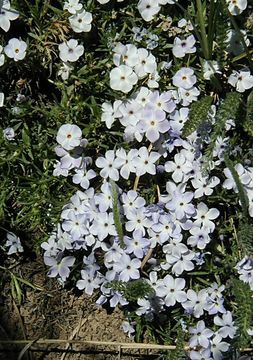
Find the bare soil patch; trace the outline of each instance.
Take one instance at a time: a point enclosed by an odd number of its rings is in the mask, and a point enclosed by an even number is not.
[[[22,303],[18,304],[17,299],[13,299],[11,292],[10,276],[3,270],[1,276],[3,280],[3,290],[0,295],[0,339],[4,340],[41,339],[66,339],[126,342],[132,341],[120,328],[124,318],[121,310],[117,308],[109,314],[107,310],[95,304],[95,297],[84,294],[75,293],[71,290],[64,289],[55,279],[51,279],[46,276],[46,271],[41,257],[21,263],[16,262],[8,264],[6,267],[12,268],[13,273],[20,277],[41,288],[41,290],[37,290],[21,285],[23,293]],[[65,350],[66,344],[49,346],[34,345],[29,353],[26,351],[22,358],[26,360],[60,360],[95,359],[99,360],[132,359],[144,358],[135,350],[136,355],[120,357],[115,348],[107,347],[71,345]],[[0,345],[0,360],[17,360],[20,352],[25,345]],[[35,348],[42,350],[35,353]]]

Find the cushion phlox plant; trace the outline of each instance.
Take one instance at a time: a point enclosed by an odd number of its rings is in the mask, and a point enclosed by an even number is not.
[[[179,0],[77,0],[34,2],[14,1],[0,1],[0,70],[3,75],[0,90],[1,138],[1,180],[4,185],[0,195],[0,214],[6,239],[1,248],[5,255],[20,258],[27,248],[43,255],[48,277],[94,297],[98,305],[113,309],[118,306],[125,314],[122,330],[139,342],[145,335],[156,342],[176,345],[176,350],[164,355],[163,359],[243,359],[244,349],[252,346],[253,308],[252,294],[253,288],[253,170],[252,159],[253,117],[252,5],[245,0],[200,0],[184,2]]]

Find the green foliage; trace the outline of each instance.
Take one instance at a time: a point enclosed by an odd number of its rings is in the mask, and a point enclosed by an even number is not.
[[[227,51],[226,53],[227,45],[227,34],[230,28],[230,25],[228,20],[227,9],[227,4],[223,1],[220,0],[216,2],[215,7],[216,5],[218,15],[216,21],[215,27],[216,35],[215,39],[216,47],[216,58],[222,69],[226,63]]]
[[[121,220],[120,213],[118,198],[118,194],[115,183],[113,180],[110,181],[111,185],[112,199],[113,217],[115,226],[120,243],[121,248],[125,248],[125,245],[123,239],[124,236],[122,224]]]
[[[44,289],[40,287],[40,286],[32,284],[31,282],[18,276],[10,270],[1,266],[0,265],[0,269],[6,272],[10,277],[10,285],[11,295],[14,301],[16,301],[18,305],[21,305],[22,301],[24,297],[24,291],[23,286],[27,286],[35,290],[43,291],[42,290]]]
[[[250,337],[246,331],[251,328],[253,324],[253,303],[252,292],[248,284],[243,283],[240,279],[232,279],[232,290],[237,304],[237,308],[235,312],[236,326],[238,326],[235,347],[238,348],[245,347],[250,341]]]
[[[152,296],[154,292],[153,288],[152,288],[146,280],[142,279],[136,279],[138,280],[133,280],[126,283],[127,282],[117,281],[113,281],[108,284],[108,287],[116,291],[118,291],[129,301],[136,301],[141,298]]]
[[[109,130],[101,119],[101,106],[105,101],[112,102],[119,99],[126,103],[138,87],[147,85],[148,76],[142,78],[129,94],[116,91],[110,87],[110,71],[113,67],[113,48],[117,42],[147,48],[146,38],[158,35],[158,46],[151,50],[157,61],[159,77],[159,93],[173,89],[172,75],[184,65],[195,70],[201,94],[199,101],[191,103],[189,119],[183,129],[183,136],[188,137],[194,130],[199,134],[196,144],[207,148],[206,155],[211,161],[217,137],[231,136],[231,146],[240,146],[242,152],[235,161],[241,162],[249,157],[251,140],[244,142],[242,129],[253,136],[253,91],[248,98],[246,118],[241,127],[237,122],[235,134],[224,131],[227,119],[237,120],[244,94],[233,92],[224,95],[230,87],[227,80],[232,70],[248,66],[246,52],[233,59],[227,51],[227,32],[231,26],[225,0],[176,2],[175,6],[161,6],[161,12],[150,22],[143,22],[138,11],[136,0],[119,2],[112,0],[103,6],[95,0],[80,1],[85,9],[92,12],[93,19],[91,32],[76,33],[71,29],[68,11],[62,11],[64,0],[14,0],[10,3],[20,14],[18,20],[11,26],[9,35],[1,31],[1,45],[5,47],[10,37],[22,38],[28,44],[27,55],[24,60],[16,62],[6,57],[1,72],[1,89],[5,94],[4,106],[0,110],[0,183],[0,218],[5,228],[21,234],[25,249],[33,251],[39,248],[39,244],[46,239],[59,221],[62,207],[79,187],[70,182],[75,170],[70,170],[69,177],[52,176],[57,157],[54,151],[57,131],[62,124],[77,124],[82,130],[82,134],[89,142],[83,153],[92,159],[92,166],[96,164],[96,158],[107,150],[122,147],[127,150],[146,145],[146,137],[140,142],[125,143],[122,123],[116,120]],[[238,195],[243,211],[238,205],[237,194],[231,194],[219,184],[207,201],[208,207],[218,207],[221,214],[212,240],[205,255],[205,262],[201,265],[196,264],[195,271],[183,273],[188,287],[197,290],[209,286],[214,280],[220,284],[227,281],[234,269],[239,254],[252,254],[253,225],[248,223],[248,200],[232,161],[225,156],[226,166],[230,169],[239,191]],[[112,281],[107,287],[118,291],[130,302],[129,307],[136,326],[136,339],[141,339],[144,332],[152,328],[153,339],[175,345],[177,350],[168,352],[166,360],[181,360],[184,356],[184,345],[190,336],[182,330],[180,319],[185,318],[185,327],[191,326],[196,319],[183,315],[182,307],[177,304],[168,311],[155,312],[152,316],[136,316],[137,299],[148,298],[154,307],[158,306],[153,289],[145,278],[128,282]],[[251,298],[248,286],[236,279],[233,283],[235,295],[228,293],[229,307],[236,308],[237,304],[238,342],[240,347],[245,333],[252,322]],[[172,55],[173,39],[176,35],[182,38],[188,36],[187,27],[179,28],[177,24],[183,16],[191,20],[198,43],[197,51],[182,58],[173,58],[171,69],[164,65]],[[153,177],[149,173],[139,179],[138,193],[146,200],[146,204],[156,204],[160,194],[164,195],[167,181],[171,180],[171,174],[164,172]],[[68,79],[64,80],[59,74],[62,64],[59,55],[59,44],[73,37],[84,46],[84,55],[72,67]],[[118,183],[111,181],[113,219],[121,248],[125,248],[123,215],[119,202],[118,185],[124,192],[133,187],[134,175],[130,174],[129,179],[120,179]],[[10,272],[11,294],[20,305],[24,297],[24,287],[28,286],[34,289],[34,285]],[[222,74],[216,74],[207,81],[200,76],[203,72],[203,58],[218,62]],[[162,246],[159,241],[152,254],[159,266],[163,255]],[[103,249],[93,246],[102,272],[106,270],[103,263],[104,257]],[[140,41],[134,40],[133,27],[141,27],[147,34]],[[14,127],[15,138],[9,141],[1,134],[6,127]],[[78,254],[74,272],[81,269],[83,252],[88,255],[89,247]],[[97,178],[91,183],[97,193],[102,180]],[[223,164],[212,171],[222,179]],[[213,328],[213,318],[205,314],[206,325]],[[212,102],[218,107],[213,127]],[[166,159],[161,156],[158,164],[162,166]],[[236,242],[230,243],[236,228]],[[164,276],[169,272],[162,270],[158,276]],[[234,229],[228,225],[229,220],[233,220]],[[182,242],[186,243],[188,234],[184,234]],[[6,248],[0,246],[6,259]],[[215,235],[223,235],[223,242]],[[187,10],[183,9],[182,4],[188,6]],[[140,269],[141,276],[147,274]],[[149,251],[142,264],[148,259]],[[66,255],[73,252],[66,249]],[[24,259],[20,254],[16,259]],[[174,154],[168,153],[168,159]],[[235,19],[240,22],[240,16]],[[243,118],[245,109],[241,112]],[[194,202],[197,207],[197,197]]]
[[[238,195],[241,205],[243,213],[242,214],[244,218],[245,221],[247,221],[248,215],[248,207],[249,203],[247,195],[241,182],[238,174],[233,165],[233,163],[229,158],[227,154],[224,154],[224,160],[226,165],[230,171],[232,175],[238,190]]]
[[[253,90],[252,90],[249,95],[247,99],[246,120],[245,118],[245,120],[243,125],[246,132],[253,137]]]
[[[66,185],[66,179],[63,180],[53,176],[53,164],[55,160],[55,154],[52,149],[56,130],[54,130],[57,121],[61,120],[59,107],[57,113],[59,116],[52,116],[51,109],[40,103],[33,102],[35,104],[20,104],[19,113],[15,114],[15,118],[12,114],[2,112],[0,115],[0,121],[13,124],[16,136],[14,140],[9,141],[0,136],[0,163],[1,169],[0,180],[2,185],[0,189],[0,217],[6,229],[11,228],[23,232],[34,240],[30,241],[31,249],[35,247],[41,242],[43,237],[47,236],[52,230],[58,220],[61,209],[68,199],[72,194],[74,188],[70,185]]]
[[[225,127],[226,121],[230,119],[235,121],[237,118],[239,113],[241,102],[241,93],[233,92],[228,93],[218,109],[215,118],[215,122],[213,130],[212,130],[210,142],[205,152],[205,157],[207,163],[212,160],[213,156],[213,151],[215,147],[216,141],[218,137],[224,137],[225,133]]]
[[[176,348],[175,350],[167,351],[166,360],[181,360],[185,358],[185,349],[184,351],[185,343],[185,337],[186,333],[183,330],[181,325],[180,323],[177,329],[176,340]]]
[[[186,137],[199,128],[202,123],[207,119],[209,110],[210,110],[211,105],[213,98],[210,96],[205,96],[200,100],[192,104],[191,109],[189,115],[189,119],[185,124],[182,132],[182,136]]]
[[[229,92],[231,93],[227,93],[225,98],[221,104],[217,112],[216,116],[215,129],[214,127],[215,132],[219,132],[220,133],[225,128],[225,124],[228,119],[236,120],[239,110],[241,102],[241,94],[237,92]]]
[[[212,59],[215,31],[216,27],[217,15],[217,8],[218,10],[217,4],[214,0],[210,0],[210,3],[207,3],[200,0],[196,0],[191,2],[188,6],[185,12],[185,17],[189,19],[193,25],[196,36],[200,42],[201,54],[207,61]]]
[[[253,225],[245,223],[241,223],[238,229],[237,235],[240,248],[241,252],[245,255],[253,255]]]

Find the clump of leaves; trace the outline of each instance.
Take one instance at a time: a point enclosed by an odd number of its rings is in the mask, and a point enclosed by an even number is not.
[[[200,100],[192,104],[191,109],[189,115],[189,119],[185,124],[181,135],[185,137],[188,136],[193,132],[197,130],[203,122],[207,119],[209,110],[210,110],[211,105],[213,98],[210,96],[205,96]]]
[[[153,296],[151,295],[154,294],[154,290],[151,286],[146,280],[142,279],[138,279],[128,282],[116,281],[112,281],[112,282],[108,284],[108,287],[116,291],[118,291],[129,301],[136,301],[141,298]]]
[[[238,326],[236,340],[236,347],[241,348],[245,347],[250,341],[250,337],[247,331],[252,327],[253,323],[253,305],[252,292],[248,284],[243,283],[240,279],[232,279],[232,291],[234,295],[237,304],[237,308],[235,312],[236,326]]]

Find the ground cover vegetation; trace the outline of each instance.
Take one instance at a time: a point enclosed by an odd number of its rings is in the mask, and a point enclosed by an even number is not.
[[[252,345],[253,323],[252,293],[253,289],[253,166],[252,162],[253,114],[253,60],[252,56],[253,6],[248,0],[128,0],[7,1],[0,0],[0,115],[1,119],[0,146],[1,180],[0,199],[2,271],[10,256],[18,261],[33,254],[42,254],[50,276],[62,285],[79,289],[89,295],[96,294],[99,305],[122,309],[126,319],[122,325],[125,332],[139,341],[146,332],[155,343],[177,344],[177,350],[164,355],[164,359],[244,359],[243,349]],[[11,272],[15,292],[26,279],[19,279]]]

